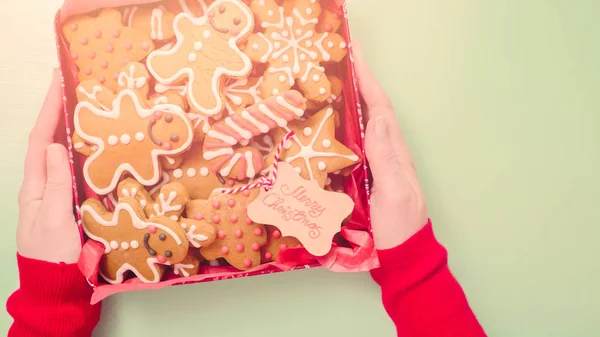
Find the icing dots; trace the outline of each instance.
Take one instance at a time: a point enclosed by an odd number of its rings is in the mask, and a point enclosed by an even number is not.
[[[134,137],[135,137],[136,140],[141,142],[142,141],[145,139],[145,134],[141,132],[137,132]]]
[[[107,141],[109,145],[113,145],[113,146],[117,144],[119,140],[120,139],[116,136],[114,135],[110,135],[112,136],[109,136]]]
[[[303,130],[303,134],[306,136],[310,136],[313,132],[312,128],[308,127],[305,127]]]
[[[332,145],[331,141],[328,139],[324,139],[322,142],[322,146],[325,148],[330,148]]]
[[[327,167],[325,162],[321,161],[320,161],[317,166],[319,170],[324,171],[325,171]]]
[[[189,168],[186,172],[187,176],[191,178],[195,177],[197,173],[196,169],[192,168]]]
[[[179,169],[177,169],[173,171],[173,176],[177,179],[179,179],[183,177],[183,170]]]
[[[123,134],[122,136],[121,134],[120,140],[122,144],[126,145],[130,143],[131,141],[131,137],[127,134]]]

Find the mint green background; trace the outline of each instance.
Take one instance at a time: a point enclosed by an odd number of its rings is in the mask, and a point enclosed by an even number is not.
[[[398,116],[416,160],[438,236],[450,251],[451,267],[464,288],[475,311],[491,336],[522,337],[600,336],[600,243],[600,177],[600,2],[595,0],[453,0],[404,1],[390,0],[348,0],[353,34],[360,39],[373,70],[394,101]],[[190,332],[207,337],[248,336],[280,336],[279,330],[286,329],[286,336],[393,336],[394,328],[380,305],[379,290],[366,274],[340,275],[319,269],[247,279],[178,287],[167,290],[120,295],[106,301],[97,336],[170,336]],[[8,8],[0,12],[3,44],[0,48],[0,101],[4,118],[0,125],[3,158],[0,162],[0,211],[7,216],[2,224],[0,290],[2,302],[17,286],[17,273],[14,260],[17,213],[16,197],[22,174],[22,164],[28,132],[40,106],[55,60],[51,22],[59,0],[8,1]],[[0,314],[0,331],[7,331],[11,320],[6,313]],[[6,37],[6,29],[17,35]]]

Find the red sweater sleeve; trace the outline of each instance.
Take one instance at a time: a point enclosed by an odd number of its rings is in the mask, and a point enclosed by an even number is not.
[[[482,337],[487,336],[471,309],[461,287],[448,268],[447,259],[447,251],[435,238],[430,221],[424,228],[400,246],[388,250],[378,251],[381,267],[371,272],[374,279],[381,287],[384,307],[396,325],[398,336],[409,337]]]
[[[17,255],[20,278],[20,288],[10,296],[7,302],[7,311],[13,317],[14,322],[9,331],[8,337],[35,337],[39,336],[50,337],[80,337],[91,336],[93,330],[100,318],[100,304],[94,305],[90,304],[92,289],[79,270],[76,264],[58,264],[30,259]]]

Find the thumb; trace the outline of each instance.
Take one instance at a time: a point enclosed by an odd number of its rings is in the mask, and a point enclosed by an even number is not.
[[[46,164],[47,176],[40,214],[42,216],[58,217],[57,221],[64,220],[63,217],[72,215],[72,203],[73,199],[72,184],[68,154],[67,150],[63,145],[57,144],[52,144],[46,147]]]

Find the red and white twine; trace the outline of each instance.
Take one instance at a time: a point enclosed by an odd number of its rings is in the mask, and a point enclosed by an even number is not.
[[[281,151],[282,151],[285,143],[289,141],[290,138],[294,136],[294,131],[290,131],[282,140],[278,145],[275,151],[274,156],[274,160],[272,172],[272,178],[268,178],[270,177],[262,173],[257,182],[232,189],[225,189],[221,190],[221,193],[226,194],[234,194],[256,188],[263,188],[267,191],[274,185],[278,175],[278,170],[280,158]]]

